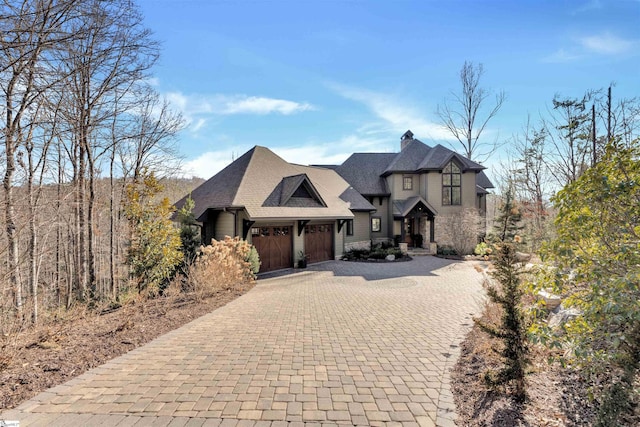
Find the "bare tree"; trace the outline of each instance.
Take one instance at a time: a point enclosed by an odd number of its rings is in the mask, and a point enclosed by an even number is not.
[[[166,100],[162,100],[151,87],[146,86],[141,88],[136,99],[136,104],[130,112],[132,119],[128,130],[129,134],[124,143],[120,145],[120,152],[122,172],[125,177],[131,177],[135,182],[139,181],[144,168],[169,174],[175,171],[179,164],[177,163],[178,155],[175,143],[177,134],[184,126],[184,121],[181,115],[173,111]]]
[[[76,298],[118,297],[117,279],[127,279],[127,270],[118,254],[123,254],[128,234],[126,221],[120,221],[121,199],[127,181],[147,170],[166,170],[168,165],[176,165],[175,136],[184,123],[147,83],[150,69],[158,58],[158,45],[144,26],[138,9],[131,0],[0,0],[0,113],[3,117],[0,171],[4,176],[0,202],[4,209],[0,239],[0,253],[6,262],[0,263],[0,297],[26,320],[27,314],[23,304],[29,300],[33,322],[51,305],[70,307]]]
[[[19,252],[16,232],[17,228],[14,194],[15,177],[17,158],[21,148],[33,133],[33,109],[37,103],[57,81],[48,71],[56,66],[51,60],[51,51],[57,48],[62,41],[70,37],[62,28],[75,1],[35,0],[24,0],[20,2],[4,1],[0,6],[0,62],[2,66],[0,73],[0,82],[3,112],[5,117],[3,125],[5,167],[3,185],[5,196],[5,221],[8,246],[8,260],[10,275],[10,282],[14,288],[16,309],[21,313],[22,301],[22,285],[19,268]]]
[[[628,147],[640,134],[640,100],[636,97],[614,100],[612,90],[615,85],[612,83],[607,90],[607,95],[599,99],[595,102],[599,120],[606,127],[606,137],[600,137],[598,146],[601,147],[604,141],[608,141],[613,137],[620,138]]]
[[[486,109],[486,104],[492,92],[480,86],[480,80],[485,71],[482,64],[475,65],[471,62],[466,61],[460,71],[461,93],[451,92],[452,99],[445,100],[443,104],[438,106],[437,113],[443,124],[460,144],[466,157],[473,160],[484,161],[497,149],[499,145],[496,140],[492,143],[482,142],[480,138],[488,123],[498,112],[506,99],[506,95],[503,90],[496,94],[493,105]]]
[[[151,37],[150,31],[144,27],[138,8],[130,0],[91,0],[83,2],[81,9],[82,18],[74,24],[73,31],[80,36],[68,45],[73,61],[68,63],[70,77],[68,83],[69,106],[66,117],[75,133],[73,137],[76,142],[77,162],[76,186],[78,262],[77,277],[79,294],[85,299],[87,290],[93,293],[96,289],[95,223],[96,177],[99,172],[98,164],[103,154],[110,152],[111,138],[104,135],[111,127],[110,117],[116,113],[115,103],[119,97],[130,96],[132,88],[147,77],[147,73],[158,57],[158,44]]]
[[[554,176],[560,186],[574,182],[590,165],[592,158],[592,145],[591,116],[588,105],[594,98],[596,92],[589,92],[580,98],[563,98],[558,95],[554,96],[553,102],[553,109],[549,111],[549,118],[545,120],[544,126],[550,140],[552,149],[550,161],[550,166]]]
[[[525,240],[532,251],[536,251],[542,242],[546,238],[548,211],[547,203],[550,196],[554,191],[553,181],[551,177],[549,166],[547,162],[549,156],[547,143],[548,135],[546,128],[542,125],[535,127],[528,118],[522,132],[514,136],[510,145],[510,155],[513,159],[509,167],[503,168],[508,175],[503,178],[503,182],[511,182],[517,200],[522,210],[522,216],[527,236]]]

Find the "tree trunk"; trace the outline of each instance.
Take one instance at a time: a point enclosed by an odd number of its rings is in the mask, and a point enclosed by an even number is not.
[[[5,148],[5,156],[6,164],[3,185],[5,193],[5,221],[8,249],[9,280],[14,292],[14,298],[16,309],[19,315],[22,315],[22,285],[20,280],[19,263],[19,253],[16,230],[15,208],[13,197],[13,182],[15,170],[15,144],[14,140],[15,124],[13,113],[12,97],[16,79],[12,79],[6,89],[6,107]]]
[[[113,298],[117,299],[118,295],[118,291],[116,287],[115,272],[115,201],[114,172],[114,167],[116,146],[113,144],[110,160],[110,171],[109,175],[110,189],[110,216],[109,249],[109,289]]]

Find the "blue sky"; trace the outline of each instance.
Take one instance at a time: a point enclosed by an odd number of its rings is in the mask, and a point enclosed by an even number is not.
[[[408,128],[426,144],[447,143],[448,135],[442,128],[436,113],[437,105],[459,87],[459,71],[465,60],[484,64],[483,86],[494,91],[505,90],[508,100],[483,135],[486,140],[506,141],[523,127],[529,113],[535,119],[548,108],[555,93],[571,97],[615,83],[614,96],[627,97],[640,96],[640,0],[600,1],[447,1],[272,0],[268,1],[139,0],[146,23],[163,46],[161,60],[155,69],[153,83],[185,117],[189,126],[179,135],[179,148],[184,157],[186,173],[208,178],[254,145],[267,146],[288,161],[306,164],[341,163],[351,152],[398,151],[400,137]]]

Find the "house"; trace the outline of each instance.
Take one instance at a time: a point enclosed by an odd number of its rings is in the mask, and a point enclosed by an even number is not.
[[[448,237],[438,227],[439,218],[460,214],[463,209],[473,209],[485,214],[487,188],[494,188],[484,173],[484,167],[440,145],[431,147],[414,138],[409,130],[401,137],[401,150],[397,153],[355,153],[340,166],[305,166],[288,163],[267,148],[256,146],[193,191],[191,196],[195,203],[194,215],[200,223],[204,242],[229,236],[239,236],[256,246],[262,262],[261,272],[291,267],[303,253],[310,263],[339,258],[347,249],[371,246],[371,242],[399,240],[412,245],[420,244],[434,251],[436,243],[446,243]],[[175,204],[179,209],[186,201],[186,196]]]

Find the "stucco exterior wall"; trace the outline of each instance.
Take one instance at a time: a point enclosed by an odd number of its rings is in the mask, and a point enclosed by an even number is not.
[[[345,244],[349,244],[357,242],[370,241],[370,236],[369,232],[370,228],[369,216],[369,212],[354,212],[353,227],[353,235],[351,236],[346,235],[346,225],[342,228],[345,235],[344,240]]]
[[[337,221],[333,221],[334,239],[334,259],[340,259],[344,252],[344,242],[346,231],[346,224],[342,229],[340,233],[337,232]]]
[[[380,197],[375,197],[371,204],[376,208],[376,211],[371,213],[370,217],[379,217],[381,220],[380,232],[370,232],[370,238],[374,240],[381,239],[386,239],[393,236],[389,236],[393,226],[392,221],[392,217],[390,214],[390,206],[388,197],[382,197],[382,203],[380,203]],[[367,220],[367,228],[371,231],[371,219]]]
[[[475,185],[476,176],[475,172],[466,172],[462,174],[461,195],[461,200],[462,204],[457,206],[442,206],[442,173],[431,172],[426,176],[428,176],[426,200],[437,210],[439,214],[446,212],[448,213],[458,211],[462,208],[470,208],[475,207],[476,203],[476,183]]]
[[[421,180],[419,174],[413,174],[407,173],[403,174],[398,173],[398,174],[391,174],[392,179],[387,181],[391,184],[389,187],[391,190],[392,194],[396,200],[402,200],[407,199],[411,197],[416,196],[421,194]],[[411,190],[404,190],[403,187],[404,177],[411,177],[413,181],[413,186]]]
[[[429,172],[425,172],[420,175],[420,194],[424,199],[428,201],[429,200],[428,195],[429,197],[429,187],[428,183],[430,179],[438,179],[433,176],[439,177],[439,173]]]
[[[216,220],[214,238],[217,240],[223,240],[226,235],[232,237],[236,235],[235,230],[235,215],[230,212],[220,212],[217,217]],[[237,231],[241,234],[241,229]]]
[[[354,218],[353,223],[354,227],[352,236],[346,235],[346,225],[343,229],[344,237],[344,248],[345,252],[354,249],[370,249],[370,244],[371,240],[370,235],[370,216],[369,212],[354,212]]]
[[[297,265],[297,261],[300,259],[299,255],[301,251],[304,253],[304,226],[300,232],[298,221],[294,221],[293,232],[293,252],[294,265]]]

